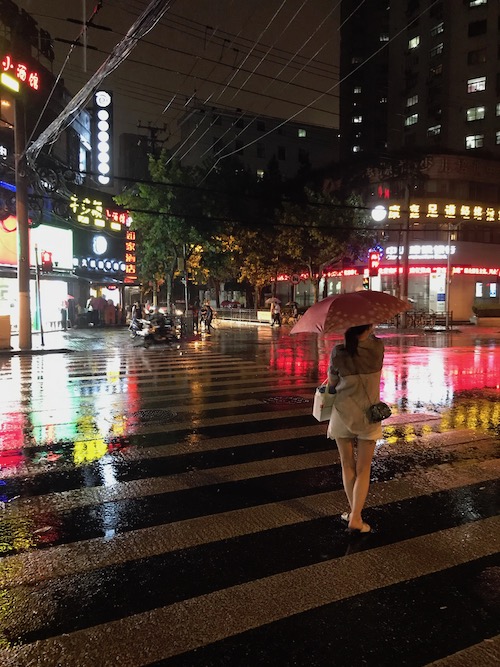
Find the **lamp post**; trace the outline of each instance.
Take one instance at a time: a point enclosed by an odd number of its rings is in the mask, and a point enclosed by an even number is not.
[[[451,252],[452,228],[452,224],[450,220],[448,224],[447,243],[447,264],[445,284],[445,330],[448,331],[450,327],[450,313],[451,279]]]
[[[403,288],[401,298],[407,301],[409,297],[409,251],[410,229],[410,189],[408,184],[406,184],[405,189],[404,205],[405,215],[405,228],[404,245],[403,268]],[[406,328],[408,321],[407,310],[403,314],[403,328]],[[398,249],[398,257],[399,255],[399,247]]]

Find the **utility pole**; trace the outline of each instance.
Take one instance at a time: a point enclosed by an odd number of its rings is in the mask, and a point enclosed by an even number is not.
[[[406,182],[405,189],[404,207],[405,211],[405,228],[404,245],[403,268],[403,293],[401,298],[408,301],[409,293],[409,266],[410,244],[410,184]],[[408,323],[407,311],[403,312],[403,327],[406,328]],[[398,249],[398,256],[399,254],[399,247]]]
[[[157,150],[157,145],[159,141],[158,134],[166,132],[166,124],[163,125],[163,127],[158,127],[152,126],[150,122],[146,125],[142,125],[140,120],[137,125],[138,129],[143,129],[148,131],[149,135],[149,144],[151,147],[151,152],[154,157],[158,157]]]
[[[32,346],[31,315],[30,308],[30,268],[29,245],[28,201],[27,192],[27,164],[25,156],[26,140],[26,123],[24,99],[23,101],[22,93],[15,97],[14,105],[15,117],[14,129],[15,159],[16,205],[17,229],[17,265],[19,313],[18,327],[19,335],[19,347],[23,350],[30,350]]]

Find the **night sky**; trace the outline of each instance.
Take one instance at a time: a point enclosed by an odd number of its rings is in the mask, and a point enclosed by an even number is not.
[[[127,61],[105,80],[103,87],[114,92],[116,132],[137,132],[137,123],[168,126],[172,132],[176,122],[185,111],[185,102],[193,95],[211,105],[288,119],[309,104],[294,120],[330,127],[338,127],[338,87],[316,100],[338,82],[339,3],[327,0],[174,0],[160,22],[133,51]],[[147,0],[103,0],[102,7],[94,20],[95,24],[112,30],[89,29],[87,41],[89,48],[86,53],[86,72],[83,48],[75,48],[62,74],[66,86],[74,95],[90,77],[148,4]],[[87,19],[96,4],[95,0],[19,0],[18,6],[29,12],[41,26],[52,34],[56,53],[53,69],[55,74],[59,72],[71,46],[56,39],[74,40],[80,34],[81,26],[66,19],[82,20],[85,8]]]

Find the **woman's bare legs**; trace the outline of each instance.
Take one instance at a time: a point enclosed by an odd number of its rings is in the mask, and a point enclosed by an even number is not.
[[[356,458],[354,455],[354,450],[353,441],[349,439],[337,439],[337,445],[340,455],[342,470],[342,474],[344,489],[351,508],[351,512],[349,518],[349,528],[354,529],[362,529],[363,525],[362,512],[368,492],[370,482],[371,464],[375,448],[376,442],[371,440],[359,440],[357,446]]]
[[[353,494],[356,477],[356,462],[354,454],[354,441],[350,439],[338,438],[336,442],[340,457],[341,463],[343,485],[351,510],[353,505]]]

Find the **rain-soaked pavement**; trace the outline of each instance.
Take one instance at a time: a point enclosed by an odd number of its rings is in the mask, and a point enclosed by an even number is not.
[[[338,515],[346,509],[337,452],[310,414],[314,387],[325,377],[329,351],[338,337],[290,336],[287,328],[219,323],[212,335],[191,336],[174,346],[143,349],[132,344],[126,330],[81,330],[47,334],[43,351],[35,336],[33,353],[0,352],[0,665],[81,666],[86,665],[279,666],[500,665],[499,450],[500,426],[500,330],[463,326],[448,332],[400,332],[378,329],[386,347],[381,396],[394,408],[376,452],[365,518],[375,530],[359,539],[347,535]]]

